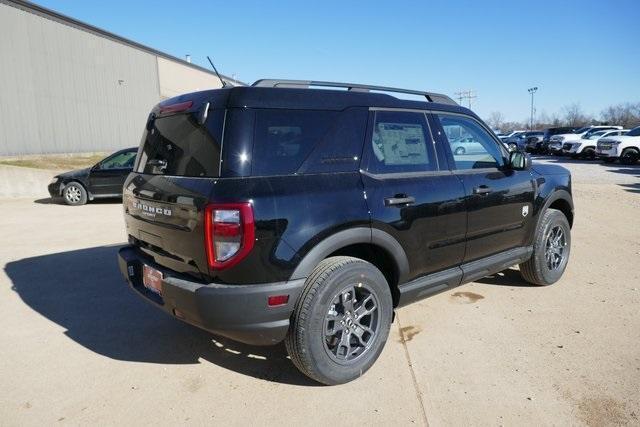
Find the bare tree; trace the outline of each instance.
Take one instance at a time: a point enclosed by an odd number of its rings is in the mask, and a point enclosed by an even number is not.
[[[502,129],[502,125],[504,124],[504,116],[501,112],[497,111],[493,111],[489,116],[486,121],[493,129]]]
[[[640,125],[640,103],[623,103],[607,107],[607,108],[601,112],[601,119],[607,124],[616,125],[620,125],[626,128],[631,128]]]
[[[545,111],[541,111],[543,112],[538,113],[536,117],[536,119],[534,123],[534,129],[542,129],[550,127],[552,127],[553,123],[552,120]]]
[[[564,114],[564,121],[567,126],[582,126],[590,122],[591,118],[586,115],[578,103],[574,103],[563,108],[562,110]]]

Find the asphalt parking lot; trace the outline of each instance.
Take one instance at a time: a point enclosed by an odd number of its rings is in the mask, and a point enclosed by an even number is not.
[[[364,377],[346,385],[325,388],[307,380],[288,360],[283,346],[264,348],[249,347],[218,338],[171,318],[147,304],[126,287],[116,266],[115,253],[125,240],[121,208],[117,201],[69,207],[41,199],[0,199],[3,220],[0,224],[0,311],[4,316],[0,333],[0,425],[84,424],[131,425],[227,423],[232,424],[403,424],[434,425],[585,424],[640,424],[640,311],[640,226],[640,166],[609,165],[557,158],[543,161],[563,164],[573,171],[576,212],[571,260],[562,281],[545,288],[528,286],[514,269],[464,286],[399,310],[388,342],[378,362]]]

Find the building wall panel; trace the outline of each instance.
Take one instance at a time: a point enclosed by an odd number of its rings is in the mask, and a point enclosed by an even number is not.
[[[155,55],[41,16],[0,3],[0,59],[0,155],[106,151],[137,145],[148,113],[152,106],[160,100],[160,91],[157,60]]]
[[[220,88],[222,85],[217,76],[195,69],[182,66],[182,65],[158,56],[158,67],[160,94],[163,99],[173,97],[181,94],[203,90]]]

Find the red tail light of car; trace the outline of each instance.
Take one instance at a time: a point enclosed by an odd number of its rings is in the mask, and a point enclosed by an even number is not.
[[[205,241],[208,264],[212,270],[222,270],[235,265],[247,256],[254,246],[255,236],[255,228],[253,212],[253,206],[249,203],[231,203],[227,204],[210,204],[205,207]]]

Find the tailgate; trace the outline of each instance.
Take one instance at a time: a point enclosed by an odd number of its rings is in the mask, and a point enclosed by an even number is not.
[[[211,180],[206,178],[176,177],[132,174],[125,185],[123,200],[126,227],[130,242],[154,258],[155,262],[172,270],[189,274],[201,279],[207,274],[208,270],[204,242],[203,212],[210,190]]]

